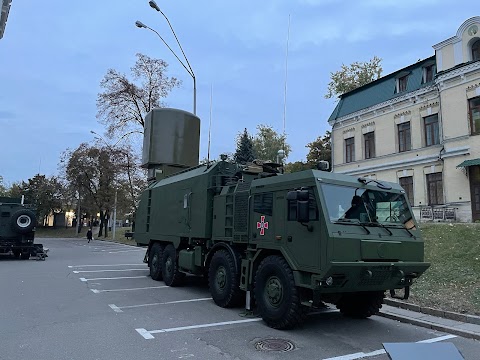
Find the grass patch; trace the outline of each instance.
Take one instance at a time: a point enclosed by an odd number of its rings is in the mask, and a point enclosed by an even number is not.
[[[431,263],[430,267],[416,282],[413,286],[409,302],[423,306],[431,307],[450,311],[480,315],[480,243],[479,238],[480,224],[422,224],[421,229],[425,242],[425,260]]]

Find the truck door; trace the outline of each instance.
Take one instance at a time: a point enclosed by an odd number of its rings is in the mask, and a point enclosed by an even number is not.
[[[309,189],[309,223],[301,223],[297,221],[297,206],[296,201],[286,199],[286,195],[284,201],[287,214],[285,219],[286,235],[286,248],[289,255],[301,270],[307,270],[318,271],[321,267],[321,223],[319,219],[319,213],[318,200],[313,190]]]

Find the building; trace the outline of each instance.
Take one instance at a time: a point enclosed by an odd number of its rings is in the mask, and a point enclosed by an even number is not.
[[[417,217],[423,220],[480,221],[480,17],[474,17],[465,21],[459,28],[456,35],[433,46],[435,55],[399,70],[364,86],[342,95],[328,121],[332,128],[332,168],[334,172],[398,182],[402,185]]]
[[[1,0],[1,4],[0,23],[0,39],[2,39],[4,33],[9,12],[12,0]]]

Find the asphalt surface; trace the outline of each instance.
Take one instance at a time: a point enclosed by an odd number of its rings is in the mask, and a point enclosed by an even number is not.
[[[452,334],[416,326],[377,316],[364,320],[347,319],[333,308],[312,314],[301,328],[288,331],[275,330],[268,327],[258,318],[244,316],[243,308],[225,309],[217,307],[210,298],[208,287],[202,279],[188,277],[185,286],[177,288],[165,287],[163,282],[157,282],[148,277],[148,268],[143,263],[144,249],[95,240],[89,244],[83,239],[38,239],[51,250],[46,261],[23,261],[0,255],[0,360],[37,359],[59,360],[72,359],[204,359],[208,360],[245,359],[333,359],[337,360],[358,359],[389,359],[383,350],[383,343],[402,342],[453,343],[465,359],[479,359],[480,342]]]

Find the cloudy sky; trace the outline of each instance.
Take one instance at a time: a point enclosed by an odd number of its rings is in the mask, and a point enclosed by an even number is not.
[[[291,19],[286,108],[286,131],[292,150],[288,161],[304,160],[307,152],[305,145],[329,129],[327,121],[336,101],[324,99],[331,72],[355,61],[367,61],[376,55],[381,58],[385,75],[434,54],[432,46],[452,36],[466,19],[480,14],[471,1],[431,0],[241,0],[156,0],[158,4],[169,18],[195,72],[197,80],[197,114],[201,119],[201,158],[206,157],[210,108],[210,89],[213,88],[211,155],[216,158],[221,153],[235,151],[235,136],[245,128],[253,135],[258,124],[269,124],[282,133],[283,128],[286,41],[289,15]],[[134,24],[137,19],[157,30],[175,48],[175,41],[164,18],[150,7],[147,0],[92,0],[76,1],[54,0],[13,0],[4,37],[0,42],[0,174],[8,185],[15,181],[26,180],[39,172],[48,176],[57,174],[60,155],[66,148],[75,148],[82,142],[93,141],[92,130],[102,134],[104,130],[96,118],[96,98],[101,80],[109,67],[127,73],[135,61],[135,54],[140,52],[169,62],[168,74],[183,80],[182,87],[173,91],[166,101],[168,106],[193,111],[192,79],[155,35],[148,30],[135,28]]]

